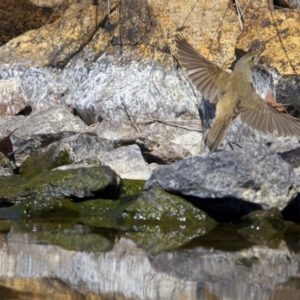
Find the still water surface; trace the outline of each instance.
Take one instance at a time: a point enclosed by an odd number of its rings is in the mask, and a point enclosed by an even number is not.
[[[114,229],[99,228],[65,221],[47,222],[40,223],[20,221],[14,222],[0,221],[0,300],[17,299],[161,299],[206,299],[211,300],[224,299],[263,300],[276,299],[287,300],[300,299],[300,243],[300,225],[294,225],[289,228],[282,239],[272,243],[263,241],[258,245],[246,240],[237,233],[237,225],[220,225],[207,234],[184,243],[175,249],[171,249],[160,239],[147,235],[147,231],[155,232],[155,228],[144,228],[145,232],[127,231],[118,231]]]

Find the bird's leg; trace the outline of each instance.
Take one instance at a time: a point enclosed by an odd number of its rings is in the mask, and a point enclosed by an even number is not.
[[[272,92],[273,91],[268,91],[267,95],[265,97],[265,101],[270,105],[275,108],[280,112],[286,112],[284,113],[289,114],[286,109],[285,109],[283,104],[276,102],[276,100]]]

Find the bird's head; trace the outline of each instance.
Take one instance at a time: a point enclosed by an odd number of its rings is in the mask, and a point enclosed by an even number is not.
[[[240,58],[239,60],[236,64],[234,68],[234,71],[240,71],[244,72],[251,71],[252,68],[257,64],[258,60],[258,53],[254,52],[250,52],[252,53],[249,53]]]

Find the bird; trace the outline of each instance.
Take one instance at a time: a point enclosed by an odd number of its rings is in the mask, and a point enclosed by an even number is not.
[[[233,120],[239,115],[242,122],[256,130],[265,133],[276,134],[280,136],[298,136],[300,133],[300,121],[292,116],[282,112],[282,104],[277,104],[273,97],[268,94],[265,100],[256,93],[252,83],[252,69],[258,62],[258,53],[254,52],[246,54],[239,59],[234,67],[233,72],[229,73],[207,59],[190,45],[184,37],[176,35],[177,58],[181,65],[185,70],[189,78],[199,92],[210,102],[216,105],[216,116],[210,130],[205,138],[205,142],[211,152],[215,151],[223,141],[230,125]]]

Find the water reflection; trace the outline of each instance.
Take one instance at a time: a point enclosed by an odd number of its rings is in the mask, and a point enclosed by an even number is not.
[[[234,226],[219,226],[208,234],[193,240],[179,249],[154,253],[148,251],[150,240],[143,249],[135,236],[135,240],[129,238],[129,233],[77,224],[73,222],[39,223],[23,223],[20,221],[12,223],[0,223],[0,294],[2,300],[15,299],[171,299],[206,299],[210,300],[223,299],[269,300],[282,299],[300,299],[300,277],[299,268],[300,256],[295,246],[299,241],[299,226],[290,227],[291,236],[282,240],[276,249],[262,245],[251,244],[236,233]],[[291,249],[288,244],[294,245]]]

